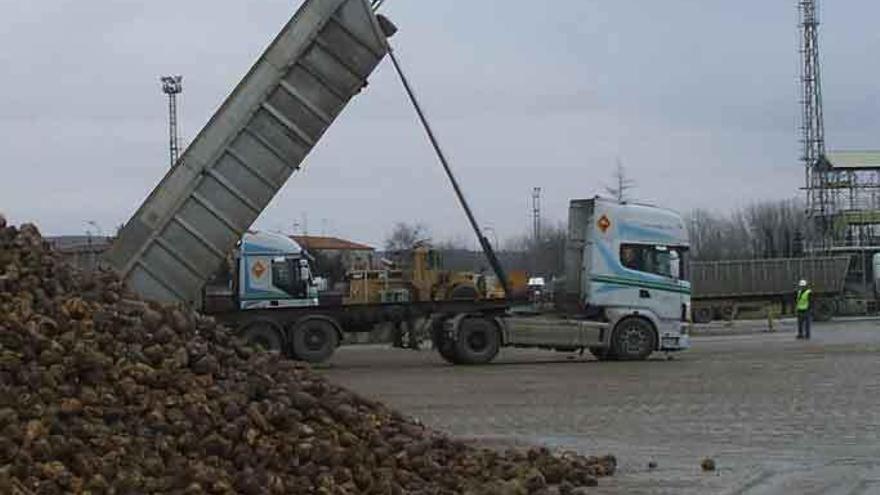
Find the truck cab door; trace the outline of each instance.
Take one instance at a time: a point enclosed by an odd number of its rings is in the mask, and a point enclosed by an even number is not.
[[[628,299],[635,309],[640,309],[655,315],[662,325],[670,328],[677,325],[681,318],[683,305],[688,302],[680,281],[683,263],[679,250],[664,245],[642,244],[633,243],[621,245],[620,264],[631,274],[625,277],[634,281],[627,291]]]

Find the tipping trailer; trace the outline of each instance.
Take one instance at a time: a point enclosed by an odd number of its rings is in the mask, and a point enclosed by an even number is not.
[[[248,229],[286,181],[302,166],[303,160],[350,100],[365,87],[369,76],[390,50],[387,40],[397,29],[386,18],[376,14],[367,0],[306,0],[190,145],[123,228],[104,258],[141,297],[165,303],[182,303],[212,315],[243,332],[246,337],[304,360],[320,361],[332,354],[344,331],[363,331],[382,321],[408,322],[437,313],[497,314],[507,309],[507,301],[430,301],[394,304],[343,305],[337,302],[324,303],[314,296],[314,281],[298,247],[286,240],[257,233],[246,235]],[[218,282],[218,272],[227,278]]]
[[[501,346],[529,346],[571,351],[588,349],[601,358],[643,359],[655,351],[686,350],[690,287],[680,271],[689,245],[681,217],[673,212],[649,206],[622,204],[598,198],[571,201],[565,285],[552,307],[517,315],[512,314],[510,299],[398,301],[349,305],[337,300],[322,300],[311,274],[310,259],[295,242],[284,236],[248,231],[251,225],[347,104],[366,84],[367,78],[390,50],[386,38],[397,30],[386,18],[376,15],[366,0],[307,0],[120,232],[104,259],[123,277],[128,286],[148,300],[189,305],[214,316],[254,342],[298,359],[316,362],[330,358],[345,332],[368,331],[381,321],[407,325],[413,333],[419,320],[442,356],[452,363],[477,364],[492,361]],[[506,287],[507,281],[442,155],[444,167],[500,281]],[[429,128],[408,84],[403,81],[424,125]],[[437,140],[428,132],[439,155]]]
[[[817,320],[827,320],[835,314],[844,290],[844,285],[850,263],[850,256],[822,256],[824,257],[756,259],[695,262],[690,264],[690,273],[693,289],[693,316],[695,322],[704,323],[716,318],[733,319],[740,306],[771,304],[780,304],[784,307],[792,305],[798,281],[805,278],[811,284],[814,294],[814,315]]]
[[[283,29],[170,170],[123,228],[105,259],[121,274],[129,286],[146,298],[163,302],[183,302],[199,308],[205,283],[215,273],[244,234],[291,175],[300,168],[306,156],[353,96],[366,87],[368,77],[390,49],[379,22],[366,0],[307,0]]]

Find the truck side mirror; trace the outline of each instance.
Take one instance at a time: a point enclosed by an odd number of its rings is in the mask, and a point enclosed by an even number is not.
[[[676,279],[680,279],[681,275],[681,259],[677,251],[671,251],[670,262],[670,277]]]

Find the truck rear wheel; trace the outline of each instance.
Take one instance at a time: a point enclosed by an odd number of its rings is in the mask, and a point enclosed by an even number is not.
[[[291,333],[293,352],[294,358],[312,363],[319,363],[328,359],[332,355],[339,343],[339,338],[336,328],[331,322],[324,319],[309,319],[295,325]]]
[[[500,347],[500,337],[498,329],[495,323],[491,319],[475,317],[462,320],[459,326],[458,338],[455,344],[456,354],[461,364],[485,364],[493,360],[499,351]]]
[[[612,341],[612,350],[617,359],[626,360],[644,360],[653,352],[656,347],[656,337],[652,325],[648,322],[640,318],[630,317],[622,320],[616,325]]]
[[[246,326],[242,334],[243,338],[250,344],[267,351],[278,352],[283,352],[283,340],[280,328],[275,324],[269,321],[258,321],[250,324]]]

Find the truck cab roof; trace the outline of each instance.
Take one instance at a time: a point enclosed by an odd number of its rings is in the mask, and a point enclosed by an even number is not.
[[[303,253],[302,247],[292,239],[284,235],[264,232],[248,232],[242,237],[241,244],[241,250],[242,254],[250,256],[282,256],[299,255]]]
[[[595,215],[596,228],[607,230],[615,235],[621,242],[644,242],[677,246],[689,246],[688,233],[680,214],[672,210],[645,204],[631,203],[622,203],[615,200],[598,197],[582,200],[573,200],[572,203],[581,202],[591,204]]]

